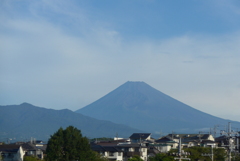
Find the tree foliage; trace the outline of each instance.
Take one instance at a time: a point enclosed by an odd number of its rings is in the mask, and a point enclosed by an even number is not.
[[[238,153],[239,154],[234,153],[236,154],[232,154],[232,161],[240,161],[240,154]]]
[[[210,154],[211,152],[210,148],[208,148],[195,146],[193,147],[183,149],[185,150],[183,151],[188,152],[192,155],[188,156],[191,160],[202,160],[211,161],[210,157],[208,156],[203,156],[203,154]]]
[[[210,155],[211,153],[211,148],[207,147],[190,147],[192,148],[188,148],[184,151],[186,151],[190,152],[191,156],[189,157],[193,160],[197,160],[196,159],[200,160],[211,161],[211,157],[209,156],[203,156],[203,154],[207,154]],[[227,157],[227,153],[225,149],[221,148],[214,148],[213,151],[214,160],[217,161],[225,161],[226,157]]]
[[[115,139],[112,138],[102,137],[100,138],[96,138],[90,139],[89,138],[90,142],[99,141],[113,141]]]
[[[207,161],[211,161],[211,148],[209,147],[203,147],[193,146],[195,147],[184,148],[183,150],[186,152],[190,153],[190,155],[186,156],[192,160],[196,160],[203,161],[201,160]],[[215,148],[213,149],[214,161],[225,161],[226,157],[227,157],[227,153],[225,149],[221,148]],[[175,154],[178,150],[174,149],[176,150],[172,150],[168,153],[172,153],[175,152]],[[207,154],[210,156],[203,156]]]
[[[131,158],[127,160],[129,161],[142,161],[144,160],[139,157],[141,156],[136,155]]]
[[[219,161],[225,161],[227,157],[227,151],[223,148],[214,148],[213,150],[214,156],[214,160]]]
[[[165,153],[158,153],[160,154],[156,154],[156,156],[152,157],[149,158],[150,161],[174,161],[174,157],[169,155]]]
[[[48,142],[48,145],[46,151],[47,156],[46,159],[48,161],[86,161],[84,160],[99,161],[103,159],[97,154],[93,151],[91,150],[89,142],[87,138],[82,136],[81,131],[71,125],[64,130],[63,128],[60,128],[57,132],[52,135]]]
[[[32,156],[24,156],[24,157],[23,161],[39,161],[41,160],[37,158]],[[43,161],[42,159],[41,161]]]
[[[189,155],[183,156],[186,157],[192,159],[190,160],[205,161],[211,161],[211,155],[212,151],[210,147],[205,147],[193,146],[195,147],[184,148],[183,150],[184,152],[188,152]],[[149,160],[152,161],[173,161],[174,159],[174,157],[178,157],[178,155],[175,155],[178,153],[178,149],[172,149],[167,153],[160,153],[153,157],[150,157]],[[213,148],[214,161],[225,161],[227,157],[227,152],[225,149],[221,148]],[[240,156],[236,155],[231,159],[234,161],[238,161],[239,157]],[[207,156],[203,156],[207,154],[209,155]]]

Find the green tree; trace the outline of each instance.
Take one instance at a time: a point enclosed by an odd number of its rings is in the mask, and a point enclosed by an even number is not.
[[[131,158],[127,160],[129,161],[142,161],[144,160],[139,157],[141,156],[136,155]]]
[[[174,161],[174,157],[172,156],[167,155],[169,154],[163,153],[158,153],[160,154],[156,154],[156,156],[152,157],[149,158],[150,161]]]
[[[39,161],[39,159],[35,158],[37,157],[29,156],[24,156],[24,157],[23,161]],[[43,161],[43,160],[42,159],[42,161]]]
[[[90,142],[99,141],[113,141],[115,139],[111,138],[102,137],[100,138],[96,138],[90,139],[89,138]]]
[[[203,154],[211,154],[211,148],[207,147],[200,147],[194,146],[196,147],[184,148],[185,153],[186,152],[188,152],[191,154],[187,157],[190,158],[192,160],[196,160],[203,161],[201,160],[207,161],[211,161],[211,156],[203,156]],[[226,157],[227,157],[227,153],[225,149],[221,148],[215,148],[213,149],[214,161],[225,161]]]
[[[213,150],[214,156],[214,160],[219,161],[225,161],[227,157],[227,151],[223,148],[214,148]]]
[[[0,155],[0,161],[4,160],[3,159],[1,152]]]
[[[194,146],[195,147],[185,148],[184,149],[185,152],[189,152],[190,154],[191,155],[187,157],[190,158],[192,160],[200,160],[211,161],[210,157],[208,156],[203,156],[203,154],[209,153],[207,154],[211,153],[211,152],[210,148],[209,148]]]
[[[233,153],[235,154],[232,154],[232,161],[240,161],[240,156],[237,152],[237,154]]]
[[[57,132],[52,135],[48,142],[47,148],[46,151],[47,156],[46,159],[48,161],[84,161],[88,160],[95,161],[100,161],[105,159],[101,158],[98,154],[91,150],[89,142],[87,138],[82,136],[81,131],[71,125],[64,130],[63,128],[60,128]]]

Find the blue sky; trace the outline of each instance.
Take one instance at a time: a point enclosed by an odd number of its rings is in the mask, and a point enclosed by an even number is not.
[[[224,118],[240,121],[240,62],[240,1],[236,0],[147,0],[115,0],[91,0],[87,1],[75,0],[66,1],[62,0],[0,0],[0,105],[18,104],[26,102],[39,106],[55,109],[67,109],[76,110],[98,99],[127,81],[143,81],[166,94],[204,112]]]

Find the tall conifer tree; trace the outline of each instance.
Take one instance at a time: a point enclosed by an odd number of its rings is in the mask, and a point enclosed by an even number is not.
[[[51,137],[48,142],[48,145],[46,151],[47,155],[46,160],[49,161],[78,161],[93,160],[91,161],[97,160],[101,160],[101,159],[95,152],[91,150],[88,139],[87,138],[82,136],[81,131],[76,128],[72,126],[70,126],[65,129],[61,128],[55,133]]]

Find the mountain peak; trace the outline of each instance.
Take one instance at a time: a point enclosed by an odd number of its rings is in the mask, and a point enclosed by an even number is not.
[[[147,85],[145,82],[141,81],[127,81],[127,82],[122,85],[122,86],[127,85],[132,85],[130,86],[135,85]]]
[[[171,131],[174,129],[179,131],[184,130],[197,129],[204,128],[208,128],[220,122],[225,122],[225,120],[221,119],[200,111],[189,106],[161,92],[142,81],[128,81],[106,95],[94,102],[76,111],[77,112],[95,118],[103,120],[108,120],[113,122],[127,125],[135,128],[140,129],[145,131],[154,132],[158,130],[166,130]]]
[[[142,81],[127,81],[127,82],[123,84],[113,91],[116,91],[114,92],[119,91],[123,91],[127,92],[131,91],[133,92],[134,90],[136,94],[137,90],[139,93],[143,93],[147,94],[148,93],[144,90],[155,90],[155,89],[146,83]]]
[[[123,84],[130,84],[135,83],[135,84],[139,83],[143,83],[147,84],[145,82],[141,81],[128,81],[125,83]]]
[[[26,102],[22,102],[24,103],[20,104],[20,106],[34,106],[31,104]]]

